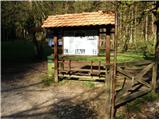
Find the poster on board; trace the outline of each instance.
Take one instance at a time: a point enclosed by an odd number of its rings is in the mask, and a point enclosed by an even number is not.
[[[98,55],[98,31],[96,30],[70,30],[68,31],[64,31],[64,55]]]

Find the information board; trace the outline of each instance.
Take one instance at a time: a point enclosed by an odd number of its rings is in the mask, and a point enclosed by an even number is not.
[[[72,30],[68,31],[64,31],[64,55],[98,55],[98,31],[96,30]]]

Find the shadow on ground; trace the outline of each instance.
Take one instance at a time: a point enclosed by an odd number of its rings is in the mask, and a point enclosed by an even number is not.
[[[71,102],[67,101],[69,102],[64,102],[56,104],[51,104],[53,105],[46,106],[39,108],[35,108],[24,111],[7,116],[2,116],[2,118],[31,118],[48,119],[46,118],[51,119],[49,118],[56,119],[80,119],[91,118],[95,118],[96,116],[96,112],[90,108],[88,107],[90,106],[86,104],[88,103],[78,103],[78,104]],[[50,111],[45,112],[41,112],[41,109],[49,108],[52,107],[54,108],[49,110]]]
[[[29,118],[36,119],[34,118],[43,119],[81,119],[90,119],[95,118],[93,119],[100,117],[95,108],[95,106],[91,105],[91,102],[98,100],[100,100],[99,99],[105,91],[104,90],[100,90],[97,94],[92,95],[96,89],[91,89],[75,96],[67,98],[62,98],[56,102],[51,103],[48,105],[46,105],[48,102],[53,100],[53,101],[57,99],[53,98],[35,106],[34,106],[30,109],[29,109],[6,116],[2,116],[2,118],[13,118],[11,119],[18,118],[22,118],[24,119]],[[84,99],[81,99],[82,96],[86,96],[88,94],[89,96],[91,96]],[[102,105],[103,105],[104,104],[99,103]],[[100,107],[103,108],[102,106]]]

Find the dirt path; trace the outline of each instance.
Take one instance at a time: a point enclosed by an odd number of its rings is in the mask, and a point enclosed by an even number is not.
[[[58,118],[94,118],[98,117],[96,112],[93,108],[94,104],[91,108],[89,99],[93,99],[94,102],[94,97],[99,94],[98,93],[97,91],[102,92],[102,90],[98,88],[94,89],[85,88],[81,83],[76,81],[68,82],[64,83],[54,84],[46,88],[42,82],[42,76],[46,75],[46,71],[47,66],[43,64],[37,64],[33,66],[35,67],[25,72],[11,75],[10,73],[17,70],[13,69],[2,77],[1,90],[1,95],[2,107],[1,112],[2,118],[53,118],[51,119]]]

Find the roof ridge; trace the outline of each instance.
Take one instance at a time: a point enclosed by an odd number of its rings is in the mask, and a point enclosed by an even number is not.
[[[103,13],[108,14],[114,14],[114,12],[110,11],[106,11],[101,10],[92,12],[87,12],[73,13],[68,13],[64,14],[50,15],[48,17],[63,16],[73,15],[77,15],[84,14],[82,15],[87,14],[95,14],[99,13],[102,14],[100,13],[105,14]]]

